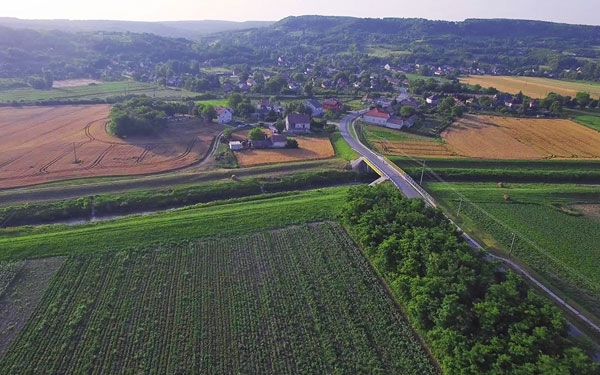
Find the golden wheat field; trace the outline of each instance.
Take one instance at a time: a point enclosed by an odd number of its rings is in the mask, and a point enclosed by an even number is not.
[[[571,121],[563,119],[535,119],[489,116],[468,115],[456,122],[441,134],[442,141],[408,134],[401,140],[388,140],[382,139],[370,140],[380,152],[391,155],[421,158],[461,158],[537,160],[544,159],[600,159],[600,133]]]
[[[565,119],[533,119],[491,116],[482,116],[468,115],[456,122],[441,134],[450,153],[464,157],[494,159],[600,159],[600,133],[596,131]]]
[[[468,76],[470,77],[461,78],[459,82],[467,84],[474,85],[478,84],[483,87],[494,87],[500,91],[515,94],[521,91],[526,95],[533,98],[544,98],[551,92],[566,96],[574,97],[577,92],[588,92],[592,98],[600,99],[600,85],[578,82],[563,81],[545,78],[533,77],[499,76]]]

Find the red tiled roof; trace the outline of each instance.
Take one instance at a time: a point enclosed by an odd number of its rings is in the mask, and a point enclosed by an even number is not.
[[[390,114],[378,108],[373,108],[373,109],[365,113],[364,116],[369,116],[373,117],[386,118],[386,119],[390,118]]]

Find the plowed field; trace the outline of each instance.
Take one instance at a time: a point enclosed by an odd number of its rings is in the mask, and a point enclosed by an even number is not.
[[[329,158],[334,156],[335,154],[331,141],[327,138],[319,138],[300,136],[293,136],[298,142],[298,149],[252,149],[237,151],[235,152],[239,165],[244,167],[249,166],[277,163]],[[234,133],[233,139],[239,139],[237,140],[247,139],[248,131]],[[267,130],[265,130],[266,135],[271,133]]]
[[[11,108],[0,108],[0,188],[14,187],[75,178],[103,176],[118,176],[161,172],[186,166],[202,158],[206,153],[214,136],[219,133],[221,127],[213,124],[205,125],[198,121],[177,122],[169,123],[167,129],[155,136],[120,139],[106,133],[105,126],[110,107],[106,105],[94,105],[90,106],[54,106]]]

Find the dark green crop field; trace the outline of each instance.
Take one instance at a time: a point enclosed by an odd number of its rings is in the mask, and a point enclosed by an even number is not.
[[[113,374],[137,373],[152,374],[322,374],[331,373],[366,374],[437,374],[435,366],[363,255],[339,224],[308,225],[232,238],[190,242],[184,245],[159,246],[150,251],[93,254],[70,257],[51,283],[43,299],[20,335],[0,362],[0,373],[13,374],[33,373],[40,374],[60,373]]]

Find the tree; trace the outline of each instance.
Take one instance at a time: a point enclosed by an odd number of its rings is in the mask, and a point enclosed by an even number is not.
[[[280,134],[284,131],[286,126],[283,120],[281,119],[277,119],[274,126],[278,133]]]
[[[592,100],[589,93],[583,92],[577,92],[575,99],[576,99],[577,103],[580,107],[580,108],[584,108],[588,106],[591,102]]]
[[[251,130],[248,135],[248,138],[253,141],[262,140],[266,139],[266,135],[261,128],[256,127]]]
[[[202,107],[201,115],[208,121],[212,121],[217,115],[217,113],[213,105],[206,105]]]
[[[298,144],[297,140],[292,138],[288,138],[286,141],[286,143],[285,147],[288,148],[298,148]]]
[[[552,115],[556,115],[557,116],[561,114],[563,110],[562,105],[560,101],[553,101],[549,108],[549,112],[550,111]]]
[[[233,93],[229,96],[228,101],[228,105],[229,107],[234,109],[237,108],[238,104],[242,102],[243,102],[243,96],[239,93]]]
[[[228,128],[224,130],[222,135],[222,139],[227,142],[231,140],[233,131],[229,128]]]
[[[402,117],[406,118],[410,117],[416,113],[416,109],[410,106],[402,106],[399,113]]]

